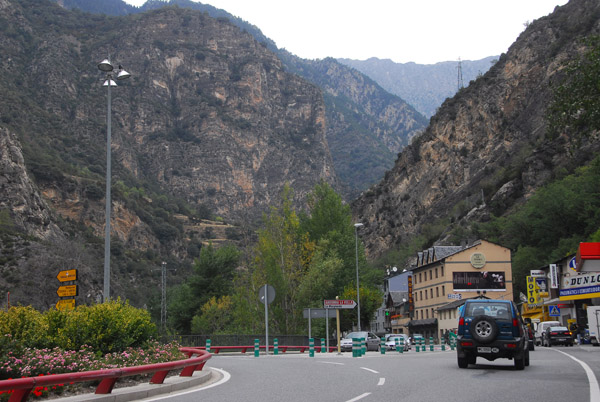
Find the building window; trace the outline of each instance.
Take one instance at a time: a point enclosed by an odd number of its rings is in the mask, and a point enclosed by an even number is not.
[[[427,310],[425,311],[426,315],[427,320],[429,317],[429,311]]]
[[[440,288],[436,287],[436,297],[439,297],[439,289]]]
[[[444,266],[441,266],[441,275],[443,278],[444,274]]]
[[[427,292],[428,293],[426,289],[425,291],[425,300],[429,299],[428,298]]]
[[[421,283],[422,282],[421,277],[421,273],[419,273],[419,283]]]
[[[435,271],[435,277],[437,280],[438,276],[438,268],[436,268]]]
[[[446,286],[442,285],[442,296],[445,296],[445,287]]]
[[[430,298],[434,299],[433,298],[433,288],[430,288]]]
[[[429,279],[432,280],[432,276],[433,270],[430,270],[429,273]]]
[[[431,308],[431,318],[434,318],[434,308]]]
[[[423,299],[422,291],[420,291],[419,294],[419,300],[422,301]]]

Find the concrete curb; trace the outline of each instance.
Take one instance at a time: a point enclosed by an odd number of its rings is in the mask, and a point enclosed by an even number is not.
[[[194,372],[192,377],[171,376],[166,378],[163,384],[156,384],[144,383],[129,387],[117,388],[113,389],[112,394],[93,394],[95,393],[82,394],[69,397],[53,399],[56,401],[63,402],[83,402],[87,401],[102,402],[125,402],[134,401],[178,391],[198,386],[203,384],[211,379],[216,373],[206,366],[203,370]]]

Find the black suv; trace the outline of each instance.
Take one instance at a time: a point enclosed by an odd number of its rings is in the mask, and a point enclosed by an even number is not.
[[[468,299],[461,310],[457,336],[457,359],[459,368],[467,368],[469,364],[475,364],[477,355],[491,361],[500,358],[514,359],[514,366],[518,371],[529,365],[528,335],[524,332],[524,325],[515,305],[512,301],[504,300],[495,300],[484,298]]]

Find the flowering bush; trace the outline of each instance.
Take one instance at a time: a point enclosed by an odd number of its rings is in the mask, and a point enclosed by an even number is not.
[[[0,379],[5,379],[84,371],[97,370],[107,368],[130,367],[186,359],[185,355],[179,351],[180,345],[174,341],[165,345],[155,341],[149,341],[143,348],[128,348],[124,351],[109,353],[99,358],[90,346],[85,345],[76,351],[63,350],[59,348],[47,349],[35,349],[25,348],[21,354],[17,355],[11,352],[7,353],[0,362]],[[38,387],[31,393],[35,397],[43,397],[51,393],[63,393],[64,385],[52,387]],[[11,392],[0,392],[0,401],[8,400]]]

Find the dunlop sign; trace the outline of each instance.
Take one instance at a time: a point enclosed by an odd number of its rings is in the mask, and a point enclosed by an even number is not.
[[[527,276],[527,298],[528,304],[538,304],[540,300],[539,299],[539,288],[536,281],[536,278],[532,276]]]

